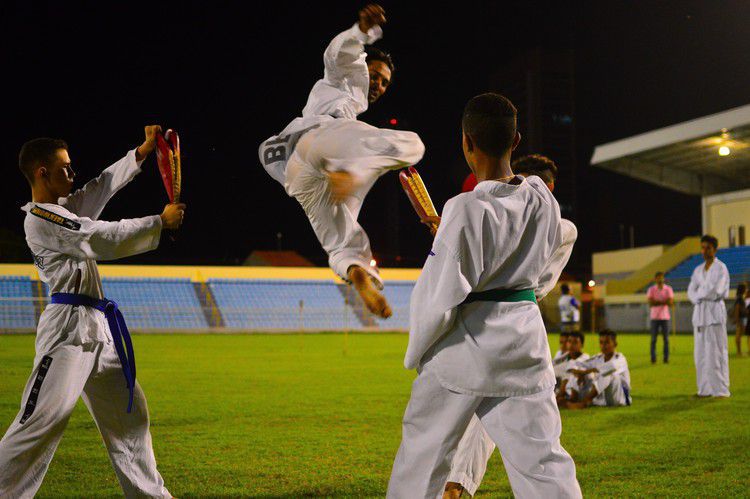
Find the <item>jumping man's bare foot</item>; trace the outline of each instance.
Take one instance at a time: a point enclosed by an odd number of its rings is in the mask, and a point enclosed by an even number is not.
[[[362,268],[358,266],[350,266],[348,273],[348,277],[351,282],[370,312],[382,318],[389,318],[392,314],[391,309],[386,299],[376,288],[373,283],[370,275]]]
[[[443,499],[459,499],[462,495],[464,491],[463,486],[457,483],[453,482],[448,482],[446,485],[445,490],[443,495]]]

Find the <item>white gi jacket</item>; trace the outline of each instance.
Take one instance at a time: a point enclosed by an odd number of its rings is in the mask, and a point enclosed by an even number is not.
[[[24,224],[27,243],[33,255],[41,280],[48,284],[51,293],[63,292],[84,294],[99,299],[104,297],[96,260],[112,260],[146,252],[158,247],[162,226],[160,215],[110,222],[97,220],[106,204],[114,194],[140,173],[140,162],[135,161],[135,150],[131,150],[126,156],[103,171],[101,175],[65,198],[60,198],[57,204],[31,202],[21,208],[27,213]],[[37,330],[37,352],[47,351],[59,341],[72,340],[81,344],[96,341],[109,342],[105,315],[93,308],[51,304],[44,309]]]
[[[590,359],[589,354],[582,352],[578,358],[574,359],[567,353],[553,358],[553,367],[556,378],[566,378],[568,369],[576,368],[586,361]]]
[[[279,134],[268,139],[261,144],[259,152],[261,162],[272,177],[283,185],[285,181],[284,175],[286,164],[298,140],[304,132],[325,122],[340,118],[353,120],[368,108],[369,77],[364,46],[373,43],[382,37],[382,29],[376,25],[364,34],[356,23],[353,27],[337,35],[330,43],[324,53],[324,75],[312,88],[301,116],[289,123]]]
[[[532,302],[478,302],[460,305],[471,292],[498,289],[514,290],[531,289],[540,297],[553,288],[569,257],[576,234],[575,225],[561,220],[558,203],[542,180],[532,175],[516,185],[493,181],[482,181],[473,191],[456,196],[446,203],[441,223],[432,249],[412,294],[409,344],[404,363],[407,368],[423,367],[429,362],[445,388],[477,396],[501,397],[536,393],[555,384],[546,332],[538,306]]]
[[[730,278],[726,265],[716,257],[713,263],[706,273],[705,268],[705,262],[694,269],[688,289],[688,296],[694,307],[692,321],[694,327],[700,327],[718,324],[726,325],[727,315],[726,305],[724,301],[729,296]]]
[[[589,379],[593,382],[593,386],[597,387],[598,394],[592,401],[593,405],[600,406],[605,406],[610,405],[607,401],[607,393],[601,387],[604,385],[611,386],[616,386],[619,390],[626,389],[621,393],[617,393],[615,399],[623,403],[617,405],[625,405],[630,403],[630,376],[628,364],[625,355],[616,351],[609,361],[605,361],[604,354],[600,353],[583,362],[580,362],[578,366],[571,366],[583,370],[594,368],[597,369],[598,373],[589,374]],[[577,390],[581,390],[577,383],[577,377],[571,375],[568,386]],[[618,378],[619,383],[616,384],[608,383],[602,378],[613,377]]]

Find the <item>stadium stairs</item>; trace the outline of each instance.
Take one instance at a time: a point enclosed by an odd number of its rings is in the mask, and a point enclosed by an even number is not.
[[[657,271],[665,271],[674,267],[687,259],[690,255],[694,254],[696,248],[700,246],[700,237],[686,237],[666,251],[660,256],[654,260],[645,264],[643,267],[626,278],[622,279],[608,281],[606,285],[607,291],[607,295],[623,295],[635,293],[642,289],[652,282],[654,275]]]

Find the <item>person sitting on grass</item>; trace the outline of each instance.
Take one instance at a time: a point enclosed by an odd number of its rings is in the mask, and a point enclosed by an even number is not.
[[[568,333],[566,345],[567,351],[558,358],[557,355],[553,361],[553,367],[558,387],[557,392],[559,397],[561,393],[565,395],[566,386],[568,379],[568,370],[574,368],[579,367],[581,363],[589,359],[589,355],[583,352],[584,340],[584,335],[578,331],[572,333]]]
[[[599,332],[601,353],[584,362],[578,367],[569,369],[568,385],[571,385],[570,396],[564,399],[558,398],[558,404],[561,408],[582,409],[592,406],[623,406],[631,404],[630,387],[630,376],[627,361],[624,355],[616,351],[617,345],[617,337],[614,331],[606,329]]]
[[[560,358],[564,357],[567,353],[568,349],[567,345],[570,333],[568,332],[561,332],[559,338],[559,350],[555,354],[553,358],[553,362]]]

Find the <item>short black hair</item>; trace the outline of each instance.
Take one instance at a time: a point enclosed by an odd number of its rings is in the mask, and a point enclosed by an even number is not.
[[[561,287],[561,293],[564,294],[568,294],[570,291],[570,287],[566,284],[562,284]]]
[[[609,329],[603,329],[599,332],[599,336],[602,337],[604,336],[609,337],[616,341],[617,337],[617,335],[613,330]]]
[[[66,142],[60,139],[43,137],[30,140],[24,143],[19,153],[19,167],[21,171],[30,183],[33,184],[34,178],[34,169],[41,163],[50,161],[59,149],[69,150]]]
[[[585,339],[584,335],[580,332],[579,332],[575,331],[577,332],[572,332],[568,335],[571,337],[574,337],[579,339],[580,340],[582,345],[586,344],[585,343]]]
[[[516,134],[516,124],[517,110],[510,100],[498,93],[485,93],[474,97],[465,105],[462,121],[463,132],[470,137],[477,148],[492,157],[498,158],[506,154],[513,144]]]
[[[534,175],[539,177],[547,183],[551,183],[555,182],[558,172],[558,168],[554,161],[547,157],[539,154],[530,154],[517,159],[512,164],[512,168],[513,172],[519,174]]]
[[[392,74],[395,72],[395,66],[391,54],[388,53],[376,47],[370,45],[365,47],[366,57],[366,62],[373,60],[381,61],[386,64],[389,68]]]
[[[664,272],[662,271],[657,271],[654,276],[655,277],[664,276]]]
[[[706,234],[707,235],[703,235],[701,239],[701,243],[706,243],[711,244],[716,250],[718,247],[718,239],[714,236]]]
[[[567,331],[562,331],[559,336],[566,337],[570,336],[571,332]]]

